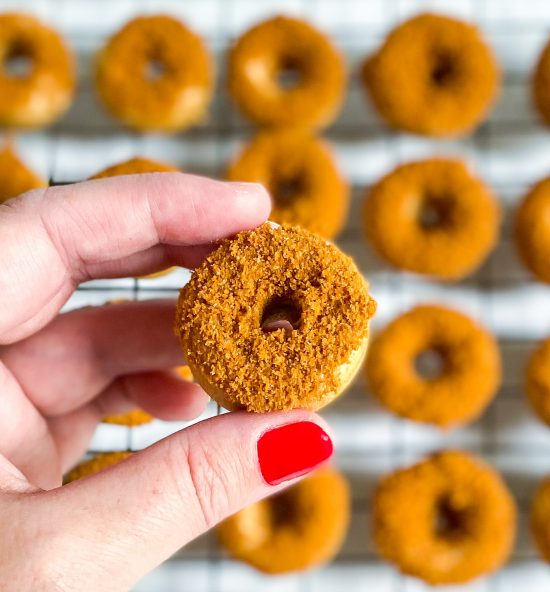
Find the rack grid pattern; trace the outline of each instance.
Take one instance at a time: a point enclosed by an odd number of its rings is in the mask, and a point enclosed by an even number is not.
[[[515,494],[520,508],[519,538],[510,565],[492,577],[451,589],[476,592],[513,592],[523,586],[531,592],[550,591],[550,568],[539,561],[528,532],[527,513],[532,491],[542,476],[550,473],[550,430],[537,421],[528,408],[521,391],[524,363],[537,340],[550,334],[550,288],[534,283],[516,259],[511,239],[510,222],[515,204],[530,184],[550,172],[550,132],[538,122],[529,101],[529,78],[537,56],[550,33],[550,4],[542,0],[523,3],[512,0],[205,0],[0,0],[0,9],[28,10],[60,29],[78,53],[80,74],[79,93],[70,112],[49,131],[18,137],[18,149],[28,163],[54,183],[76,182],[111,164],[139,154],[177,164],[187,171],[221,178],[230,158],[255,129],[234,110],[225,91],[224,55],[231,42],[251,24],[279,12],[301,16],[327,31],[347,56],[351,72],[346,105],[339,119],[326,133],[354,190],[348,226],[337,242],[358,261],[380,306],[373,330],[419,302],[438,302],[453,306],[477,318],[498,336],[504,360],[504,385],[499,395],[480,421],[448,434],[398,419],[385,412],[369,398],[361,375],[346,395],[322,412],[334,429],[338,464],[351,481],[353,493],[353,518],[344,548],[331,565],[311,573],[268,578],[223,556],[211,533],[197,540],[136,586],[136,592],[184,590],[216,592],[270,590],[299,592],[347,589],[378,592],[416,592],[429,589],[420,582],[403,577],[376,557],[369,531],[369,501],[376,481],[384,473],[417,459],[432,450],[453,446],[479,453],[501,471]],[[477,22],[498,55],[504,70],[503,93],[488,120],[475,134],[462,140],[438,141],[389,132],[365,99],[357,74],[359,62],[381,43],[386,32],[398,21],[422,10],[437,10]],[[391,270],[377,258],[362,238],[359,212],[364,193],[374,181],[398,163],[433,155],[451,155],[465,158],[499,195],[505,210],[501,243],[479,273],[456,285],[443,285]],[[94,98],[91,68],[94,53],[111,33],[136,14],[165,12],[178,16],[205,37],[216,58],[218,72],[217,91],[208,121],[184,134],[175,136],[133,135],[106,116]],[[155,280],[129,279],[91,281],[81,286],[67,304],[65,310],[117,298],[140,299],[174,297],[189,275],[185,269]],[[189,424],[156,422],[135,429],[102,424],[91,442],[91,450],[139,449]],[[220,412],[212,403],[201,419]]]

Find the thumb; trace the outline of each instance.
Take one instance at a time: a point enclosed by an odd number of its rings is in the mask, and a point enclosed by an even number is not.
[[[188,542],[231,514],[293,483],[295,479],[306,474],[332,455],[332,443],[320,418],[311,412],[295,411],[290,413],[264,414],[231,413],[199,423],[157,443],[100,473],[39,496],[47,511],[45,522],[56,525],[57,534],[65,533],[72,542],[65,551],[67,567],[79,565],[75,581],[79,590],[120,590],[130,586]]]

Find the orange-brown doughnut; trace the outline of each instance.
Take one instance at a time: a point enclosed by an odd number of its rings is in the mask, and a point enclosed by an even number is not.
[[[350,516],[350,497],[348,485],[344,477],[334,469],[324,468],[317,471],[299,483],[282,492],[248,507],[229,518],[218,527],[218,537],[222,545],[234,557],[266,573],[277,574],[308,569],[328,561],[337,554],[345,536]]]
[[[179,172],[179,169],[170,164],[164,163],[141,157],[135,157],[126,161],[113,165],[102,170],[91,177],[90,180],[122,175],[162,172]],[[154,279],[161,277],[170,273],[176,269],[174,266],[169,268],[141,276],[141,279]]]
[[[417,421],[430,423],[443,427],[451,427],[474,420],[481,414],[496,394],[501,381],[501,363],[499,349],[495,340],[487,331],[463,314],[441,306],[418,306],[394,320],[372,340],[366,366],[367,375],[372,393],[385,407],[400,416]],[[416,367],[421,356],[428,352],[437,356],[440,367],[432,375],[424,376]]]
[[[365,282],[352,260],[322,238],[298,227],[278,226],[267,223],[254,230],[240,233],[234,240],[226,240],[195,270],[189,282],[181,291],[177,307],[175,328],[185,358],[195,379],[210,396],[228,410],[243,409],[255,412],[282,411],[296,408],[317,409],[329,403],[343,391],[355,374],[366,351],[369,320],[377,309]]]
[[[229,180],[236,181],[259,182],[267,187],[272,197],[273,206],[270,219],[276,223],[298,225],[328,239],[335,237],[344,225],[349,203],[349,192],[347,184],[338,169],[327,143],[305,132],[292,130],[278,130],[259,133],[244,149],[228,170],[227,176]]]
[[[515,240],[518,252],[523,262],[534,275],[541,281],[550,283],[550,176],[538,182],[523,199],[516,213],[515,220]]]
[[[448,159],[430,159],[401,165],[378,181],[369,192],[363,208],[363,222],[367,236],[379,255],[396,267],[450,281],[461,279],[478,268],[498,241],[500,217],[499,203],[489,188],[469,171],[464,162]]]
[[[0,13],[0,60],[2,64],[0,71],[0,126],[7,127],[29,128],[43,126],[51,123],[67,110],[71,102],[75,88],[75,66],[73,57],[61,36],[33,16],[20,13]],[[10,70],[10,62],[20,59],[28,62],[28,71],[13,74]]]
[[[550,339],[546,339],[537,348],[530,357],[526,372],[525,383],[525,389],[527,397],[533,409],[541,420],[545,423],[550,426]]]
[[[550,40],[545,46],[541,53],[534,72],[533,81],[533,100],[536,108],[545,125],[550,126]]]
[[[498,473],[473,455],[457,451],[444,451],[408,468],[402,469],[382,479],[375,494],[373,510],[374,537],[379,553],[405,574],[417,577],[431,584],[460,584],[492,572],[504,564],[512,551],[516,528],[516,510],[513,498]]]
[[[135,409],[126,413],[109,416],[104,418],[101,422],[108,424],[121,425],[131,427],[136,427],[150,423],[155,418],[146,412],[140,409]]]
[[[530,515],[530,524],[533,537],[537,547],[542,557],[545,561],[550,563],[550,477],[547,477],[539,486],[536,491],[531,504]]]
[[[26,166],[19,158],[13,149],[9,144],[0,150],[0,204],[29,190],[47,186],[46,181],[41,178]]]
[[[91,176],[90,179],[98,179],[121,175],[161,172],[179,172],[180,169],[170,164],[164,163],[150,159],[141,157],[135,157],[128,160],[108,167]]]
[[[435,136],[459,136],[470,132],[483,120],[496,98],[500,84],[500,73],[495,58],[476,27],[463,21],[441,15],[426,13],[417,16],[396,27],[388,36],[381,48],[365,62],[362,72],[363,79],[372,101],[380,114],[391,126],[414,133]]]
[[[131,456],[132,452],[128,451],[119,451],[117,452],[110,452],[98,454],[89,460],[78,465],[67,474],[64,479],[64,485],[80,479],[99,472],[122,461]]]
[[[270,127],[289,126],[316,129],[326,127],[335,119],[343,101],[346,79],[346,69],[343,57],[328,37],[304,21],[294,18],[279,16],[257,24],[240,38],[230,51],[228,68],[229,92],[244,114],[257,124]],[[285,73],[297,78],[286,86],[284,80]]]
[[[96,77],[97,90],[104,105],[112,114],[129,127],[140,131],[151,130],[162,132],[174,132],[183,130],[201,121],[205,116],[213,91],[213,62],[201,38],[179,21],[169,16],[158,15],[138,17],[128,23],[112,37],[98,55]]]

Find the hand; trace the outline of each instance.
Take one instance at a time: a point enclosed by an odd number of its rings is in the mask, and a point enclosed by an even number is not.
[[[82,455],[97,423],[104,417],[139,407],[163,419],[187,419],[199,415],[208,399],[198,386],[180,380],[170,369],[183,362],[173,332],[174,302],[149,301],[82,309],[58,316],[58,312],[78,284],[89,279],[141,275],[172,265],[193,267],[210,252],[216,240],[259,225],[268,217],[269,201],[265,191],[258,185],[221,183],[178,173],[164,173],[106,179],[30,192],[0,206],[1,261],[0,274],[0,447],[0,590],[117,591],[126,589],[187,542],[235,511],[286,486],[331,454],[332,447],[316,416],[307,412],[261,415],[232,413],[194,425],[134,455],[112,469],[60,488],[63,473]],[[295,453],[284,455],[285,445],[294,447]],[[305,454],[297,454],[296,440]]]

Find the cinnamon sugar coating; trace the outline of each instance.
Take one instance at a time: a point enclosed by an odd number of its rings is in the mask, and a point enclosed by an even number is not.
[[[476,27],[460,20],[436,14],[427,13],[411,18],[391,31],[381,48],[365,62],[362,72],[364,83],[375,106],[383,118],[394,127],[415,133],[433,136],[462,136],[473,130],[483,119],[494,102],[500,88],[500,72],[494,56]]]
[[[511,554],[515,537],[517,514],[513,498],[498,473],[473,455],[458,451],[442,451],[408,468],[401,469],[383,478],[374,494],[373,523],[375,542],[380,554],[395,565],[405,574],[417,577],[431,584],[460,584],[492,572],[502,566]]]
[[[371,391],[381,404],[398,415],[416,421],[430,423],[445,428],[453,427],[472,421],[481,415],[496,394],[501,381],[501,366],[500,353],[496,341],[487,331],[465,315],[445,307],[424,305],[418,306],[394,320],[372,340],[366,366],[366,371]],[[417,359],[425,352],[432,352],[439,357],[441,364],[439,371],[433,376],[423,376],[416,368]]]
[[[229,168],[227,178],[233,181],[259,182],[266,186],[271,194],[273,205],[270,219],[280,224],[298,225],[327,239],[334,238],[344,226],[349,204],[349,190],[346,182],[336,165],[328,143],[318,139],[306,132],[295,130],[278,130],[259,133],[243,150]]]
[[[344,98],[346,78],[346,68],[343,56],[328,37],[303,20],[282,16],[278,16],[257,24],[240,37],[230,51],[228,68],[229,92],[243,113],[257,124],[267,127],[297,127],[309,129],[318,129],[328,126],[337,116]],[[281,81],[286,73],[294,73],[296,80],[287,86]]]
[[[498,241],[500,220],[500,206],[490,188],[474,175],[461,160],[435,158],[400,165],[377,182],[370,190],[364,203],[363,220],[366,235],[379,255],[396,267],[422,274],[435,276],[446,281],[456,281],[475,271],[483,262]]]
[[[29,190],[44,187],[48,184],[46,182],[23,163],[9,144],[0,150],[0,204]]]
[[[97,57],[96,83],[99,96],[107,109],[126,125],[139,131],[154,130],[161,132],[177,132],[199,122],[205,116],[213,91],[213,62],[202,39],[177,19],[162,15],[137,17],[129,22],[109,40]]]
[[[132,452],[126,451],[118,451],[114,452],[101,453],[89,460],[78,465],[67,474],[64,479],[64,484],[66,484],[99,472],[122,461],[132,455]]]
[[[224,241],[195,271],[190,281],[181,291],[177,309],[175,329],[185,357],[197,382],[224,407],[259,412],[288,410],[295,408],[318,409],[332,400],[351,379],[366,347],[369,320],[375,312],[375,302],[369,295],[365,282],[350,258],[319,237],[299,228],[265,224],[255,230],[240,233],[234,240]],[[274,318],[281,312],[295,323],[295,329],[263,330],[264,317]]]
[[[217,531],[220,542],[232,556],[266,573],[275,574],[304,570],[329,561],[339,551],[345,536],[350,517],[350,496],[348,484],[339,472],[331,468],[324,468],[316,471],[299,483],[282,492],[248,507],[229,518],[218,527]]]
[[[31,128],[47,125],[51,123],[67,110],[72,100],[76,84],[76,71],[74,58],[62,37],[55,31],[33,16],[22,13],[0,13],[0,60],[4,66],[0,70],[0,127]],[[12,75],[6,65],[10,59],[26,59],[29,63],[28,71],[20,75]]]

